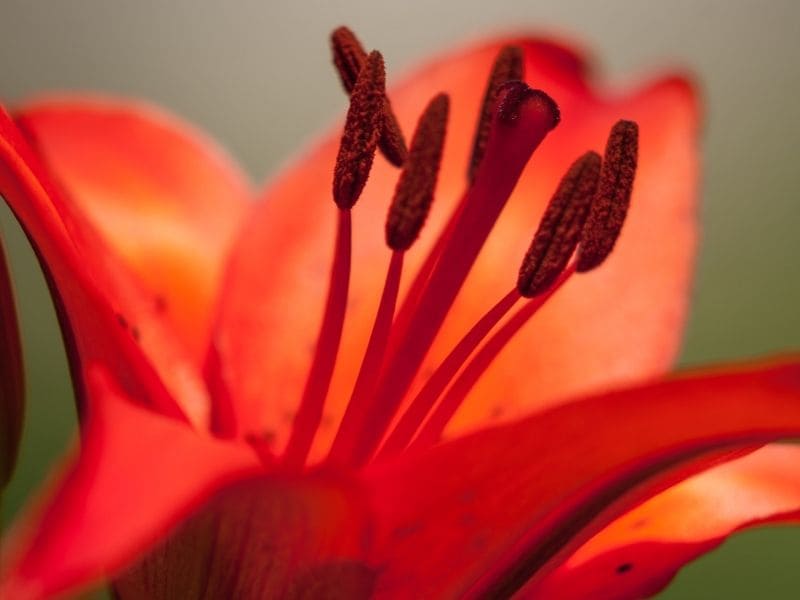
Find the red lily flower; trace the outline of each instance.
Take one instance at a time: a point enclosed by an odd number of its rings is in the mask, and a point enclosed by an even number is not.
[[[111,100],[60,97],[26,105],[0,119],[0,189],[35,244],[58,300],[83,416],[80,453],[68,459],[57,481],[8,538],[0,591],[19,599],[72,591],[99,578],[112,577],[119,597],[505,597],[517,592],[533,597],[640,597],[662,588],[679,567],[742,526],[794,516],[800,501],[794,446],[763,445],[800,434],[800,361],[789,359],[665,377],[679,343],[694,250],[697,110],[690,86],[679,78],[665,78],[627,95],[602,94],[590,88],[583,59],[561,46],[539,40],[496,41],[447,56],[414,73],[384,99],[381,55],[362,53],[349,31],[336,32],[336,61],[352,101],[343,138],[331,136],[281,175],[252,205],[245,178],[207,141],[174,120],[143,105]],[[540,218],[543,222],[512,292],[513,270]],[[600,267],[621,227],[635,170],[636,181],[629,215],[611,256]],[[385,237],[382,225],[399,172],[389,162],[404,164]],[[422,114],[408,151],[399,136]],[[333,165],[336,209],[328,206]],[[517,81],[524,77],[548,93],[534,91]],[[476,82],[491,72],[489,94]],[[564,264],[580,240],[577,262]],[[371,158],[378,145],[388,160]]]

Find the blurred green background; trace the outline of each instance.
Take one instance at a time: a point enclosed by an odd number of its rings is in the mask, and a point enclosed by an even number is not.
[[[800,347],[800,279],[797,271],[800,177],[796,156],[800,134],[797,96],[800,91],[800,3],[793,0],[622,1],[514,0],[418,0],[390,3],[368,0],[285,2],[245,1],[225,3],[198,0],[121,2],[102,0],[47,2],[3,0],[0,10],[0,92],[5,103],[51,89],[94,89],[150,98],[205,128],[240,158],[256,179],[260,179],[344,109],[344,101],[328,63],[327,33],[342,22],[354,27],[370,46],[380,47],[394,72],[435,50],[473,36],[505,31],[554,31],[578,39],[594,51],[602,74],[612,81],[627,82],[655,68],[678,67],[694,72],[703,89],[707,111],[704,151],[703,238],[689,327],[681,360],[683,365],[752,356]],[[3,502],[4,521],[8,521],[72,438],[75,421],[64,354],[43,280],[23,235],[3,207],[0,222],[12,263],[24,334],[30,396],[24,443],[17,474]],[[800,590],[796,558],[800,552],[800,529],[771,529],[744,533],[682,572],[662,598],[797,598]]]

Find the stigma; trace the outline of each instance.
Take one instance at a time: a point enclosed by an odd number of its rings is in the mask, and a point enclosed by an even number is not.
[[[367,185],[374,160],[384,160],[398,168],[396,186],[384,226],[389,266],[367,346],[344,414],[322,467],[352,469],[396,454],[436,444],[477,381],[513,336],[573,277],[599,268],[609,257],[622,230],[631,199],[637,163],[638,125],[622,119],[612,127],[602,155],[590,147],[573,161],[558,184],[518,267],[509,269],[509,288],[497,290],[497,296],[438,365],[422,374],[422,366],[446,318],[532,155],[562,118],[557,103],[543,90],[534,89],[524,82],[524,51],[514,45],[501,49],[486,82],[465,175],[463,196],[415,273],[405,273],[410,282],[401,298],[400,287],[406,253],[412,251],[430,212],[436,209],[436,186],[445,146],[451,104],[459,99],[437,93],[423,109],[408,147],[386,93],[384,59],[378,51],[367,52],[352,31],[342,26],[331,34],[333,61],[350,103],[333,172],[332,199],[339,218],[322,324],[286,448],[278,460],[289,470],[307,469],[310,450],[319,429],[348,314],[347,303],[351,270],[360,266],[351,264],[353,229],[350,215]]]

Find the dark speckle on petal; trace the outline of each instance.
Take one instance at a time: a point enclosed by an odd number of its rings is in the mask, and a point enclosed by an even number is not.
[[[632,570],[633,568],[633,564],[628,562],[621,564],[617,566],[616,571],[617,574],[621,575],[626,573]]]

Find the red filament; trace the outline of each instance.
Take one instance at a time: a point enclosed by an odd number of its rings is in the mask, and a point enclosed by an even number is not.
[[[409,406],[384,444],[379,456],[387,456],[402,451],[408,444],[415,433],[427,416],[431,408],[465,361],[490,331],[508,312],[520,298],[519,292],[515,289],[509,292],[486,313],[459,342],[434,372]]]
[[[521,307],[484,345],[464,369],[445,395],[412,443],[412,447],[421,447],[437,443],[446,426],[480,377],[491,364],[498,354],[519,330],[568,280],[575,272],[574,262],[564,270],[549,290]]]
[[[340,462],[349,453],[357,429],[367,411],[384,358],[397,299],[402,271],[404,253],[395,251],[392,255],[376,317],[367,347],[352,394],[330,452],[329,460],[335,463]]]
[[[349,210],[340,210],[339,215],[334,258],[325,310],[314,356],[299,408],[295,416],[289,441],[284,456],[285,464],[292,467],[302,467],[305,462],[313,440],[322,418],[325,398],[329,388],[342,334],[347,301],[350,274],[351,256],[351,215]]]

